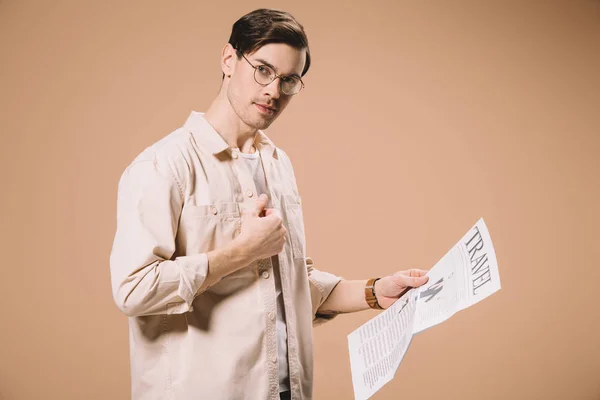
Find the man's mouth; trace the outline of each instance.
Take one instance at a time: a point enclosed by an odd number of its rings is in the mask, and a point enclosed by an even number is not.
[[[255,103],[255,104],[259,110],[260,111],[264,114],[268,115],[272,115],[276,113],[277,109],[274,107],[263,104]]]

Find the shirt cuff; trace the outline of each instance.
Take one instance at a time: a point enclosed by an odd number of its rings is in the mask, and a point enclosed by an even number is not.
[[[311,297],[313,309],[313,326],[318,326],[325,322],[332,320],[338,314],[327,314],[318,312],[319,307],[325,302],[333,290],[342,279],[342,278],[327,272],[318,270],[312,267],[312,259],[308,258],[306,259],[309,273],[309,278]]]
[[[186,303],[181,305],[191,311],[193,310],[192,304],[201,286],[204,282],[207,276],[208,270],[208,257],[206,253],[203,253],[194,255],[178,257],[174,260],[181,267],[182,271],[178,291],[178,296]],[[178,307],[174,305],[173,312]],[[171,307],[169,307],[169,311],[171,311]]]

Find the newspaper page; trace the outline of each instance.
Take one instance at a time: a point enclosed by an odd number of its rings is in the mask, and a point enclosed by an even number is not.
[[[481,218],[442,258],[428,273],[429,280],[424,286],[411,290],[393,305],[348,335],[348,341],[353,384],[356,400],[368,399],[392,379],[409,347],[413,335],[440,323],[448,319],[457,312],[478,302],[489,296],[501,288],[496,256],[487,227]]]
[[[410,295],[397,301],[389,308],[350,334],[348,337],[352,370],[352,377],[356,399],[367,399],[392,379],[406,352],[412,338],[412,328],[417,298],[416,291],[411,290]]]
[[[450,249],[438,263],[428,272],[429,280],[423,287],[418,288],[419,294],[414,322],[413,332],[417,333],[445,321],[457,312],[473,305],[487,297],[501,288],[499,275],[495,252],[488,230],[483,219],[480,219],[474,227],[466,233],[456,245]]]

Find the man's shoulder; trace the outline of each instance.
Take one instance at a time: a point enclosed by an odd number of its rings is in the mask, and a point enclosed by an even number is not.
[[[135,156],[130,165],[143,161],[164,162],[171,163],[169,162],[175,161],[190,150],[192,143],[191,133],[183,127],[179,127],[171,132],[159,138],[151,143]]]
[[[136,186],[148,184],[155,185],[156,179],[166,182],[170,182],[178,187],[181,194],[189,176],[189,163],[185,162],[186,155],[191,147],[188,131],[182,127],[180,127],[158,139],[150,144],[135,156],[125,167],[121,174],[119,181],[119,190],[122,191],[125,186],[131,185]]]

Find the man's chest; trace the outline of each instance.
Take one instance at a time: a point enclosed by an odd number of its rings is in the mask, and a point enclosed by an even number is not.
[[[249,163],[235,151],[228,153],[222,153],[220,157],[209,154],[203,155],[194,160],[184,193],[184,202],[178,226],[177,254],[182,255],[206,252],[227,244],[241,232],[243,215],[255,209],[257,199],[263,192],[269,196],[268,208],[273,208],[279,211],[290,234],[288,238],[295,256],[303,258],[304,238],[304,231],[300,198],[296,187],[293,172],[279,159],[263,152],[256,162],[260,163],[258,170],[250,167]],[[263,179],[256,179],[260,175]]]

